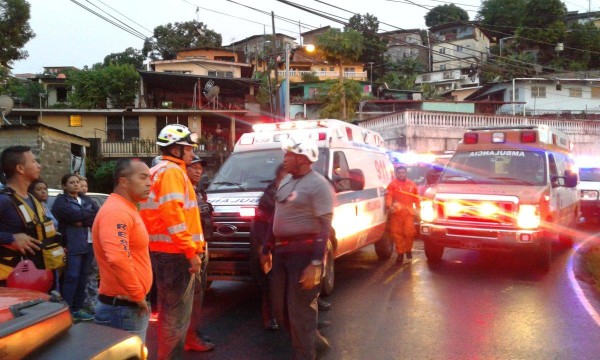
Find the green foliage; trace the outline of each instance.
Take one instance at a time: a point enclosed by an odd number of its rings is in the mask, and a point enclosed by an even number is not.
[[[567,11],[565,5],[559,0],[529,0],[526,5],[520,26],[514,34],[518,37],[520,50],[538,49],[538,61],[542,64],[547,64],[551,62],[556,55],[554,50],[556,43],[563,42],[566,37],[566,26],[564,22],[564,17]]]
[[[586,250],[583,255],[585,267],[591,276],[593,280],[594,285],[597,290],[600,290],[600,248],[597,244]]]
[[[145,56],[139,50],[129,47],[125,51],[118,53],[112,53],[108,55],[104,58],[103,66],[116,65],[120,65],[129,64],[134,66],[134,68],[139,70],[143,69]]]
[[[153,36],[155,41],[146,40],[142,52],[154,60],[162,59],[165,60],[171,60],[176,58],[176,53],[178,50],[204,47],[220,47],[222,42],[222,36],[214,31],[207,28],[205,23],[194,21],[170,23],[156,27]]]
[[[317,46],[320,51],[322,51],[326,59],[339,65],[346,63],[351,63],[357,61],[362,54],[364,46],[363,41],[363,36],[358,31],[348,28],[343,31],[339,29],[329,29],[324,33],[317,37]]]
[[[348,27],[361,33],[363,37],[363,44],[364,48],[361,55],[358,60],[366,65],[370,62],[377,64],[382,64],[383,55],[387,49],[386,41],[378,34],[379,30],[379,22],[376,16],[367,13],[363,16],[357,14],[349,18]],[[374,69],[382,69],[378,67]]]
[[[392,89],[411,90],[415,89],[416,85],[415,86],[416,74],[405,74],[401,72],[395,71],[388,71],[384,76],[380,78],[380,82],[384,82]]]
[[[430,84],[423,84],[421,87],[422,96],[423,100],[428,100],[437,99],[441,98],[441,96],[436,90],[434,86]]]
[[[23,48],[27,42],[36,35],[29,26],[30,14],[30,4],[24,0],[0,0],[0,65],[5,66],[9,65],[14,61],[27,58],[28,54]]]
[[[316,72],[313,71],[309,73],[303,73],[301,76],[302,81],[306,83],[317,82],[320,80],[316,73]]]
[[[88,165],[87,172],[88,178],[91,179],[90,186],[90,191],[107,193],[111,193],[114,187],[113,184],[113,178],[114,170],[116,165],[116,161],[111,161],[105,162],[99,161],[95,161],[88,157],[86,164]]]
[[[40,93],[45,93],[45,90],[40,83],[27,80],[22,80],[14,78],[8,78],[4,86],[0,86],[0,93],[9,95],[16,101],[20,101],[21,104],[31,107],[39,108],[40,100]]]
[[[82,70],[70,71],[67,77],[67,86],[73,89],[68,98],[73,108],[87,109],[106,108],[108,104],[107,101],[114,107],[119,108],[123,108],[133,103],[139,86],[140,76],[132,65],[127,64],[121,65],[111,65],[104,67],[94,65],[92,69],[86,67]]]
[[[336,81],[328,81],[323,92],[325,94],[320,98],[322,106],[319,113],[321,118],[332,118],[341,119],[347,121],[352,120],[355,114],[355,110],[362,98],[362,87],[359,82],[351,80],[346,80],[343,84]],[[344,96],[346,109],[343,109],[341,100]],[[344,119],[344,113],[348,115]]]
[[[494,42],[506,37],[513,36],[516,28],[520,25],[527,1],[528,0],[483,0],[475,20],[480,21],[481,27],[487,29],[486,33],[490,34]]]
[[[453,4],[443,4],[435,7],[428,12],[425,16],[425,22],[428,27],[433,27],[447,23],[459,21],[469,21],[469,16],[467,12],[463,9]]]
[[[571,70],[584,70],[592,68],[600,68],[600,57],[598,54],[600,51],[600,29],[595,26],[592,21],[582,24],[576,23],[571,26],[565,40],[565,49],[561,57],[568,60],[567,67]]]

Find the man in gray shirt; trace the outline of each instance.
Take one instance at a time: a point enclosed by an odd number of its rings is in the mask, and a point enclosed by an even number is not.
[[[329,342],[317,331],[317,322],[318,310],[317,301],[323,269],[323,263],[332,220],[334,200],[332,185],[323,176],[312,170],[312,164],[318,160],[318,146],[313,140],[289,138],[283,145],[285,153],[283,165],[288,174],[281,182],[275,196],[276,202],[272,230],[264,247],[261,262],[265,272],[272,271],[270,279],[272,304],[275,316],[279,322],[289,328],[294,352],[293,359],[316,359],[316,347],[329,348]],[[285,319],[286,306],[288,315]]]

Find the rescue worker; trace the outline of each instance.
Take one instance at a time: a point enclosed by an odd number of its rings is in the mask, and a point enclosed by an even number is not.
[[[193,151],[197,144],[198,136],[185,126],[177,124],[166,125],[160,132],[157,141],[163,159],[150,170],[152,184],[150,194],[147,200],[141,203],[140,214],[148,230],[150,254],[157,288],[158,308],[158,359],[179,359],[183,357],[184,344],[192,310],[195,280],[195,275],[201,271],[202,263],[200,256],[205,249],[196,194],[187,174],[186,167],[193,159]]]
[[[137,210],[137,203],[147,198],[150,192],[150,174],[148,166],[138,159],[122,159],[116,165],[114,172],[114,190],[96,216],[92,230],[94,251],[102,281],[100,283],[95,310],[95,323],[118,328],[139,335],[145,343],[151,305],[145,300],[152,283],[152,271],[148,245],[149,239],[147,230]]]
[[[329,348],[329,341],[317,331],[318,311],[317,298],[319,294],[323,270],[323,263],[330,231],[334,204],[333,189],[328,180],[312,169],[312,164],[318,160],[318,149],[315,140],[289,138],[282,147],[285,152],[283,163],[285,171],[289,174],[281,182],[275,197],[276,201],[272,227],[268,234],[261,258],[261,265],[267,274],[271,269],[270,286],[273,309],[278,322],[286,325],[291,335],[294,359],[316,359],[316,349]]]
[[[192,313],[190,323],[187,332],[184,348],[184,350],[189,350],[203,352],[213,350],[215,345],[210,341],[199,334],[199,327],[202,313],[201,309],[206,285],[206,272],[208,261],[207,252],[201,254],[202,266],[201,274],[195,275],[195,289]],[[201,224],[205,242],[211,239],[213,231],[212,218],[212,205],[208,203],[206,193],[199,185],[200,179],[203,173],[206,162],[195,155],[193,159],[187,167],[187,173],[190,180],[196,191],[198,205],[200,210]]]
[[[408,259],[412,259],[412,247],[416,231],[414,222],[415,216],[420,205],[417,186],[414,182],[407,178],[407,168],[403,166],[398,166],[395,170],[395,174],[396,178],[388,185],[386,196],[386,206],[391,235],[394,240],[397,254],[397,263],[402,264],[404,260],[404,255]]]

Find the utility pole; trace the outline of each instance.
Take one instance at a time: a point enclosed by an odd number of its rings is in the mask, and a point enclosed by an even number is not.
[[[275,83],[274,90],[275,88],[275,105],[274,107],[278,115],[280,112],[279,98],[279,94],[277,90],[278,81],[278,77],[277,54],[276,38],[275,26],[274,13],[272,10],[271,14],[272,18],[272,30],[273,34],[272,39],[273,66],[274,71]]]
[[[373,82],[372,83],[373,74],[373,66],[374,62],[368,62],[368,63],[370,66],[370,82],[371,90],[372,92],[372,88]]]

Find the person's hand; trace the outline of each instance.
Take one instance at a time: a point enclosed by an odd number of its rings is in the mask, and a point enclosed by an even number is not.
[[[262,254],[262,251],[260,255],[260,260],[261,268],[265,274],[268,274],[272,268],[272,255],[270,252],[266,255]]]
[[[202,262],[199,256],[197,255],[193,255],[195,256],[189,259],[191,266],[188,270],[189,272],[193,274],[199,274],[202,268]]]
[[[40,240],[33,238],[28,235],[24,233],[18,233],[13,235],[15,239],[11,245],[25,256],[28,252],[34,256],[35,252],[40,250],[39,244],[40,245],[43,243]]]
[[[143,299],[139,301],[135,301],[138,305],[139,306],[142,313],[145,314],[150,314],[150,309],[146,300],[144,299]],[[133,302],[129,296],[123,295],[118,295],[117,298],[119,299],[128,301]]]
[[[309,265],[304,269],[299,281],[299,282],[304,290],[309,290],[320,284],[322,273],[322,264],[318,265],[314,265],[310,262]]]

